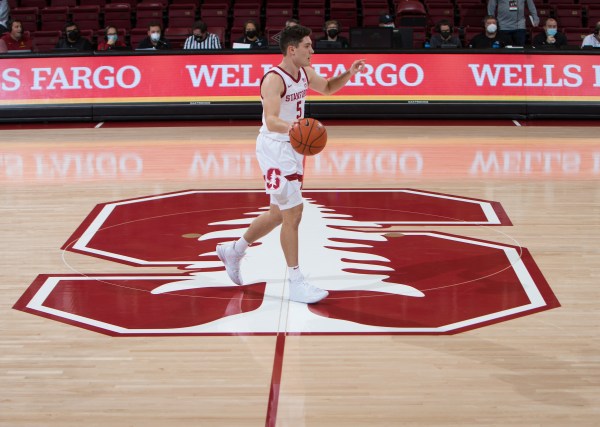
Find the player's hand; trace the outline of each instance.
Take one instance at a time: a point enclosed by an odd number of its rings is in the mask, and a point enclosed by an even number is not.
[[[349,70],[352,76],[353,76],[358,73],[363,71],[366,63],[364,59],[362,59],[354,61]]]
[[[297,120],[295,120],[295,121],[289,124],[288,129],[288,134],[292,131],[293,127],[298,123],[300,122]]]

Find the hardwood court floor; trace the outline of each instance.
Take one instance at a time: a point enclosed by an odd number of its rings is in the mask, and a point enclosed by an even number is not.
[[[60,249],[97,204],[191,189],[260,189],[263,185],[253,156],[257,126],[186,126],[178,127],[126,127],[2,130],[0,137],[0,229],[2,243],[0,293],[0,426],[305,426],[408,426],[413,425],[596,426],[600,417],[600,182],[600,127],[426,126],[328,126],[329,145],[320,157],[309,159],[305,189],[406,188],[500,202],[513,225],[504,227],[410,226],[409,230],[433,230],[527,248],[562,306],[451,335],[346,334],[285,335],[285,322],[277,334],[113,337],[12,308],[39,274],[156,274],[156,268],[127,265],[64,250]],[[182,271],[166,266],[160,273],[176,274]],[[127,304],[121,310],[144,310]]]

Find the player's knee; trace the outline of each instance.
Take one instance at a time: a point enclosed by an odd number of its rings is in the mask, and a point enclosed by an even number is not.
[[[298,228],[302,218],[302,205],[299,205],[286,211],[283,217],[283,225],[289,227]]]
[[[281,213],[279,212],[276,213],[272,212],[271,212],[270,216],[272,223],[276,226],[281,225],[283,221],[283,217]]]

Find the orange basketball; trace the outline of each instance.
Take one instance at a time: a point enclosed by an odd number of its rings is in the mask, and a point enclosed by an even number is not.
[[[317,120],[310,118],[304,118],[299,120],[299,122],[295,123],[290,132],[290,142],[295,151],[301,154],[309,156],[318,154],[324,149],[327,142],[327,132],[324,126]]]

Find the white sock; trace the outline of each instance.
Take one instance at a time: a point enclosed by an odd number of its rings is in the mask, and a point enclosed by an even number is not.
[[[293,282],[303,281],[304,277],[301,272],[299,266],[294,266],[296,267],[288,267],[288,273],[289,279]]]
[[[239,240],[234,243],[234,250],[235,250],[237,254],[242,255],[244,254],[249,245],[249,244],[242,236]]]

